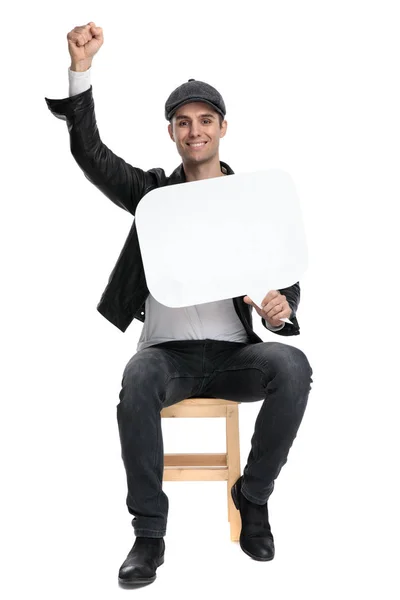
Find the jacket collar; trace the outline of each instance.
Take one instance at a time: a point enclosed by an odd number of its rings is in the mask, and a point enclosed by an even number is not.
[[[171,183],[184,182],[186,181],[186,177],[183,166],[182,162],[172,173],[169,178]],[[228,164],[220,160],[221,171],[229,175],[235,173]]]

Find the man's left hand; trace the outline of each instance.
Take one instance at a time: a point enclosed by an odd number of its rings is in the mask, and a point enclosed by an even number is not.
[[[253,306],[259,315],[265,319],[271,326],[276,327],[285,323],[286,322],[279,320],[285,318],[290,318],[291,313],[291,309],[286,299],[286,297],[276,290],[270,290],[262,301],[260,307],[253,302],[248,296],[244,296],[244,302]]]

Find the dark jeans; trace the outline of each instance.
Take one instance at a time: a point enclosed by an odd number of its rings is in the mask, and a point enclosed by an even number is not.
[[[305,354],[298,348],[279,342],[266,342],[251,344],[206,339],[165,342],[139,351],[128,362],[123,373],[122,386],[117,407],[117,416],[121,445],[121,453],[127,476],[128,495],[126,501],[129,513],[136,517],[131,521],[136,536],[163,537],[166,533],[169,500],[162,488],[164,463],[164,454],[160,410],[189,397],[206,396],[241,402],[263,401],[255,423],[248,460],[243,472],[242,492],[247,499],[258,504],[265,504],[274,488],[274,481],[285,463],[303,416],[311,387],[313,371]]]

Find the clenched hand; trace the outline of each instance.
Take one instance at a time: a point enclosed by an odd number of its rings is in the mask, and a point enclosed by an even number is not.
[[[68,46],[69,51],[73,63],[91,62],[94,56],[98,52],[104,41],[103,30],[101,27],[97,27],[94,22],[90,22],[86,25],[76,27],[67,34]]]

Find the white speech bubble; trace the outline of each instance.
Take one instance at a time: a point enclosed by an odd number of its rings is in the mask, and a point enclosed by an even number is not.
[[[169,307],[178,308],[247,295],[259,306],[269,290],[288,287],[299,281],[307,268],[308,253],[300,205],[293,181],[287,172],[277,169],[251,173],[235,174],[156,188],[144,196],[138,204],[135,217],[138,236],[148,289],[157,301]]]

